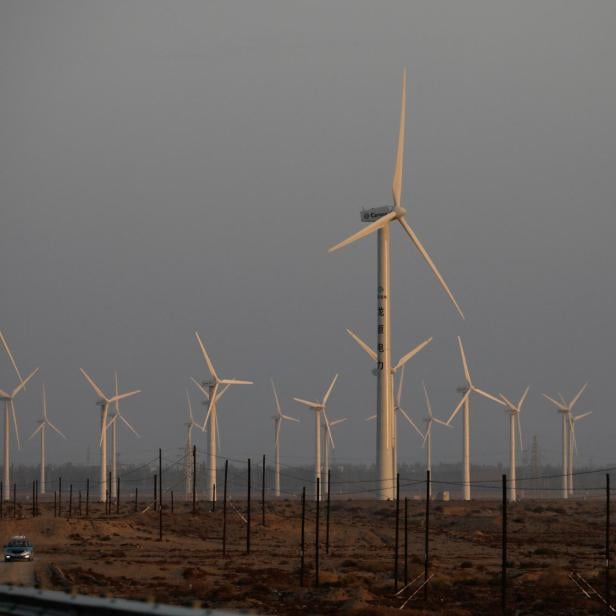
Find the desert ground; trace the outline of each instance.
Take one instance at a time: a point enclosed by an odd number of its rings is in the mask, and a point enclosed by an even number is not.
[[[164,509],[162,542],[159,538],[159,514],[151,510],[137,512],[128,504],[107,517],[101,505],[91,506],[89,519],[54,515],[53,504],[41,504],[41,516],[31,518],[31,505],[18,506],[15,519],[7,505],[0,523],[3,538],[24,533],[36,544],[35,562],[0,564],[0,582],[38,586],[51,589],[206,607],[253,610],[265,614],[385,614],[397,612],[423,580],[425,501],[410,499],[408,521],[409,536],[408,580],[419,579],[396,597],[394,591],[395,503],[353,500],[332,500],[329,555],[325,549],[325,505],[321,508],[319,586],[315,585],[315,504],[307,502],[304,587],[299,584],[300,544],[300,502],[296,498],[266,503],[266,526],[262,525],[260,504],[256,499],[252,504],[251,551],[246,553],[246,504],[238,499],[230,502],[227,515],[227,556],[221,555],[222,505],[212,512],[207,503],[200,503],[197,515],[192,515],[189,503],[176,503],[174,512]],[[508,576],[508,603],[511,614],[599,614],[606,610],[599,600],[585,595],[569,576],[578,572],[602,594],[604,590],[605,503],[598,500],[549,501],[530,500],[509,505]],[[497,614],[500,610],[501,524],[500,502],[479,500],[468,503],[455,501],[431,503],[430,526],[430,581],[427,599],[422,588],[403,609],[418,614]],[[400,580],[404,577],[402,517],[400,531]]]

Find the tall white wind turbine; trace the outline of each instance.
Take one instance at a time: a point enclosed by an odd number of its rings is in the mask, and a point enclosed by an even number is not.
[[[223,392],[219,391],[222,385],[228,386],[237,384],[244,385],[249,385],[254,383],[249,381],[234,379],[223,379],[219,377],[207,352],[205,346],[197,332],[194,333],[196,337],[206,365],[210,373],[210,380],[207,384],[208,389],[207,392],[200,383],[193,379],[198,388],[208,397],[209,405],[206,417],[203,426],[204,431],[209,421],[208,478],[208,496],[213,499],[217,498],[215,489],[217,468],[217,440],[218,436],[217,403]]]
[[[432,337],[429,337],[400,358],[396,365],[391,368],[391,387],[393,393],[395,377],[399,370],[401,370],[401,375],[396,399],[395,400],[393,412],[391,415],[391,425],[388,426],[388,434],[391,433],[392,447],[391,446],[392,460],[392,465],[391,476],[396,478],[398,466],[397,461],[397,426],[398,416],[401,412],[406,419],[418,432],[423,439],[424,434],[417,427],[406,413],[401,409],[400,404],[402,386],[402,382],[404,377],[404,368],[407,362],[418,353],[432,341]],[[352,330],[348,329],[346,331],[369,356],[376,362],[378,357],[376,352]],[[377,417],[376,415],[368,419],[373,419]]]
[[[316,481],[321,479],[321,416],[322,414],[328,432],[331,439],[331,428],[327,416],[325,412],[327,403],[338,377],[338,373],[334,377],[321,402],[308,401],[300,398],[294,398],[295,401],[310,408],[315,411],[315,496],[316,500],[320,500],[320,495],[316,488]]]
[[[324,410],[324,417],[327,421],[322,428],[323,433],[322,438],[323,438],[324,460],[323,470],[324,482],[324,490],[328,492],[330,488],[329,481],[330,461],[331,455],[331,451],[335,446],[331,429],[335,426],[348,420],[345,418],[340,418],[335,420],[329,421]]]
[[[572,492],[572,462],[573,458],[572,451],[573,446],[572,427],[574,423],[572,420],[572,410],[589,383],[585,383],[568,404],[560,395],[560,402],[544,393],[543,396],[557,407],[558,412],[561,414],[562,422],[562,497],[566,499]],[[591,413],[584,413],[580,418],[585,417]]]
[[[517,497],[516,474],[516,430],[519,437],[520,449],[523,450],[522,432],[520,422],[520,413],[529,390],[528,386],[517,404],[517,406],[502,394],[499,395],[505,404],[505,412],[509,417],[509,467],[510,467],[508,480],[509,494],[509,500],[516,503]]]
[[[430,268],[462,317],[463,313],[442,276],[415,232],[406,220],[406,211],[401,204],[404,146],[406,99],[406,68],[403,73],[401,109],[395,169],[392,185],[393,208],[376,208],[362,212],[362,221],[375,221],[328,250],[332,252],[377,231],[378,243],[377,317],[377,450],[378,497],[382,499],[393,499],[395,490],[392,463],[392,450],[393,443],[390,427],[392,423],[393,407],[393,394],[390,382],[391,360],[390,287],[390,222],[397,220]]]
[[[424,434],[423,445],[426,449],[426,470],[431,471],[432,451],[432,443],[431,439],[432,435],[432,428],[433,422],[449,428],[453,427],[447,423],[433,416],[432,408],[427,389],[425,383],[422,382],[426,405],[427,415],[424,419],[426,426]],[[432,486],[431,483],[428,487],[430,497],[432,494]]]
[[[275,409],[276,413],[272,417],[274,423],[275,443],[275,496],[280,497],[280,436],[282,424],[284,420],[299,422],[298,419],[283,414],[275,385],[273,379],[271,381],[275,404]]]
[[[100,448],[100,471],[99,502],[105,502],[108,488],[107,481],[107,440],[106,436],[107,430],[107,419],[109,407],[112,403],[138,394],[142,390],[135,390],[122,394],[117,394],[111,397],[106,396],[101,389],[87,373],[83,368],[79,368],[82,374],[98,397],[96,404],[101,407],[100,436],[99,444]]]
[[[113,416],[108,423],[108,428],[112,429],[112,438],[111,455],[112,459],[111,470],[111,478],[110,495],[112,499],[117,499],[117,460],[118,438],[118,421],[122,421],[127,428],[139,439],[140,436],[131,424],[125,418],[120,412],[119,401],[118,377],[117,370],[114,374],[115,384],[115,407]]]
[[[39,494],[44,495],[46,492],[46,442],[45,438],[46,432],[46,428],[49,427],[66,440],[66,436],[48,419],[47,410],[47,400],[45,383],[42,386],[42,418],[37,421],[39,425],[30,436],[29,440],[33,438],[36,434],[40,432],[40,458],[39,481]]]
[[[502,405],[504,404],[501,400],[485,391],[475,386],[472,381],[461,338],[458,335],[458,340],[465,378],[466,384],[457,390],[464,394],[449,418],[446,423],[450,424],[461,408],[464,407],[463,420],[463,482],[464,500],[471,500],[470,471],[470,396],[474,393]]]

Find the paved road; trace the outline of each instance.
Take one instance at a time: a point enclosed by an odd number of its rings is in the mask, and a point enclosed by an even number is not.
[[[0,584],[11,584],[18,585],[33,586],[35,581],[34,574],[34,563],[28,562],[20,562],[8,563],[0,561]]]

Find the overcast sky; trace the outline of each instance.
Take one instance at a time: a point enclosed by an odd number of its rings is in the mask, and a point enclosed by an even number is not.
[[[121,434],[122,461],[149,460],[159,446],[179,452],[184,440],[185,387],[199,400],[188,378],[207,376],[193,333],[198,328],[221,376],[253,379],[256,385],[233,388],[220,404],[222,453],[237,458],[273,452],[271,377],[276,380],[286,411],[303,422],[283,426],[283,461],[288,464],[312,461],[313,427],[311,412],[291,401],[293,396],[318,399],[335,373],[341,373],[329,407],[329,418],[349,417],[335,432],[337,462],[374,462],[375,425],[363,420],[374,412],[376,395],[370,360],[344,332],[348,326],[375,344],[376,236],[329,255],[327,248],[361,227],[360,208],[390,204],[403,66],[409,70],[407,137],[403,199],[408,218],[440,268],[468,318],[462,321],[401,229],[392,228],[392,306],[394,359],[431,334],[435,341],[408,365],[403,405],[415,419],[425,415],[419,384],[426,380],[437,416],[446,418],[456,404],[462,373],[455,335],[462,335],[476,385],[518,399],[527,383],[532,388],[521,420],[527,443],[536,434],[546,462],[559,461],[560,418],[540,393],[572,395],[588,379],[590,383],[576,410],[594,412],[577,426],[579,462],[616,462],[615,353],[616,169],[616,4],[611,1],[318,2],[4,0],[0,3],[0,322],[23,373],[39,366],[42,373],[16,402],[23,442],[40,414],[40,384],[47,383],[50,416],[70,440],[49,442],[50,461],[84,462],[88,446],[96,457],[98,422],[95,396],[78,371],[82,366],[109,392],[117,368],[121,387],[144,390],[122,407],[143,438]],[[472,460],[481,464],[505,460],[506,424],[502,408],[481,399],[472,405]],[[457,419],[452,430],[434,428],[434,460],[454,462],[461,458],[461,424]],[[408,425],[399,424],[400,460],[423,460],[420,440]],[[35,463],[38,449],[30,440],[15,457],[16,462]],[[0,388],[16,385],[9,362],[0,358]]]

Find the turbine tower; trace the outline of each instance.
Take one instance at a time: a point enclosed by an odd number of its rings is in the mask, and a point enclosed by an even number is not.
[[[345,418],[340,418],[335,420],[327,422],[322,429],[323,433],[322,438],[323,438],[324,458],[323,472],[325,481],[324,489],[328,492],[330,489],[329,478],[331,449],[335,447],[331,428],[348,420]],[[325,411],[323,416],[326,417]]]
[[[101,389],[87,373],[83,368],[80,368],[81,373],[99,398],[96,403],[101,409],[100,434],[99,447],[100,445],[100,474],[99,497],[99,502],[105,502],[108,488],[107,481],[107,441],[106,437],[107,427],[107,417],[110,404],[115,402],[138,394],[142,390],[135,390],[122,394],[117,394],[111,397],[107,397]]]
[[[321,479],[321,414],[323,416],[327,430],[331,439],[331,428],[326,413],[326,405],[338,377],[336,373],[321,402],[308,401],[300,398],[294,398],[295,401],[314,410],[315,412],[315,494],[316,500],[320,500],[320,495],[316,488],[316,481]]]
[[[29,440],[33,438],[39,431],[41,436],[40,445],[40,458],[39,481],[39,494],[44,495],[46,492],[46,457],[45,440],[46,428],[49,427],[66,440],[66,436],[48,419],[47,412],[47,407],[46,388],[44,383],[42,386],[42,392],[43,410],[42,418],[37,421],[38,425],[34,432],[30,435]]]
[[[426,447],[426,470],[431,472],[432,450],[431,433],[433,422],[452,429],[452,426],[445,422],[433,416],[431,404],[425,383],[422,381],[427,411],[428,413],[424,420],[426,427],[422,446]],[[432,485],[430,481],[428,488],[430,498],[432,494]]]
[[[592,410],[575,416],[571,414],[569,415],[570,425],[569,432],[570,436],[569,457],[569,470],[568,474],[569,486],[569,495],[573,496],[573,467],[574,453],[577,454],[577,446],[575,434],[575,423],[580,420],[592,414]]]
[[[402,370],[400,382],[398,390],[398,394],[391,418],[392,422],[388,429],[392,432],[392,465],[391,476],[396,477],[398,468],[397,459],[397,425],[398,415],[400,411],[423,438],[424,436],[410,418],[400,407],[400,400],[404,368],[407,362],[432,341],[432,337],[429,337],[400,358],[396,365],[391,370],[391,387],[393,395],[395,376],[398,371]],[[351,330],[347,328],[347,332],[367,354],[371,357],[373,361],[377,362],[377,353],[355,333]],[[377,418],[375,416],[368,419]],[[378,369],[375,373],[378,374]]]
[[[464,387],[458,388],[458,392],[464,394],[449,418],[446,423],[450,424],[462,407],[464,407],[463,420],[463,482],[464,500],[471,501],[470,471],[470,396],[474,393],[502,405],[504,404],[501,400],[474,385],[472,381],[461,339],[458,335],[458,340],[465,378],[466,383]]]
[[[218,436],[217,403],[219,399],[226,390],[219,394],[220,385],[226,385],[228,386],[236,384],[247,385],[254,383],[251,381],[232,379],[221,379],[218,375],[199,335],[198,332],[194,332],[196,337],[206,365],[210,373],[210,380],[207,384],[208,390],[206,391],[202,385],[193,379],[193,380],[199,388],[206,396],[209,401],[208,411],[203,426],[203,430],[205,430],[209,420],[208,479],[208,494],[211,499],[216,501],[215,487],[216,483],[217,461],[217,440]]]
[[[118,420],[122,421],[128,429],[132,431],[137,438],[141,437],[134,428],[124,417],[120,412],[118,394],[119,396],[117,370],[114,374],[115,382],[115,412],[108,424],[112,431],[112,442],[111,453],[112,459],[111,478],[110,495],[112,499],[117,499],[117,468],[118,424]]]
[[[393,499],[395,490],[392,463],[393,456],[392,452],[393,442],[391,431],[393,408],[393,394],[390,382],[391,360],[390,283],[390,222],[397,220],[430,268],[462,317],[462,312],[451,291],[415,232],[405,219],[406,211],[401,204],[404,146],[406,100],[406,70],[404,70],[402,81],[402,96],[396,162],[392,185],[393,207],[377,208],[362,212],[362,220],[372,222],[368,226],[328,250],[332,252],[341,248],[376,231],[378,239],[377,316],[377,438],[376,446],[377,456],[378,491],[377,496],[381,499]]]
[[[280,434],[283,420],[298,422],[300,421],[298,419],[285,415],[282,412],[280,403],[273,379],[271,379],[271,383],[275,402],[276,413],[272,418],[274,423],[275,441],[275,496],[280,497]]]
[[[192,452],[193,448],[192,441],[192,430],[194,426],[203,431],[203,427],[194,420],[191,401],[188,389],[186,389],[186,395],[188,407],[188,419],[184,424],[187,429],[187,433],[185,451],[185,476],[186,498],[188,499],[192,496],[193,486],[192,487],[193,467]]]
[[[520,444],[520,449],[523,450],[522,435],[520,421],[520,413],[528,393],[530,387],[527,387],[517,405],[514,404],[502,394],[499,395],[505,404],[505,412],[509,417],[509,465],[510,467],[508,480],[509,492],[509,501],[516,502],[517,498],[516,475],[516,426]]]
[[[567,499],[570,492],[570,470],[571,458],[569,452],[571,441],[570,431],[571,425],[571,413],[573,408],[588,385],[586,382],[568,404],[561,396],[561,400],[558,401],[544,393],[543,396],[557,407],[557,411],[561,414],[562,422],[562,498]]]

